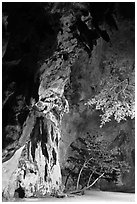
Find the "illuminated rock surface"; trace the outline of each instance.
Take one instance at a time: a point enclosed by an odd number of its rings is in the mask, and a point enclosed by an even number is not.
[[[92,134],[96,132],[100,135],[96,140],[108,140],[110,149],[120,148],[122,158],[131,165],[130,172],[121,175],[118,185],[102,179],[98,185],[101,190],[108,190],[130,192],[134,192],[134,177],[135,173],[134,160],[134,120],[129,119],[118,123],[113,120],[100,128],[100,112],[90,110],[84,105],[87,100],[99,93],[106,82],[109,76],[118,76],[120,81],[128,78],[133,71],[132,83],[134,80],[134,17],[128,17],[118,10],[117,23],[119,30],[105,26],[112,42],[108,42],[105,32],[94,25],[97,31],[96,36],[92,43],[89,37],[92,33],[90,29],[89,33],[82,33],[78,16],[81,8],[79,4],[62,4],[63,8],[58,4],[26,4],[20,3],[14,4],[3,4],[3,13],[7,12],[9,16],[7,19],[8,25],[8,29],[5,35],[5,44],[3,56],[3,136],[2,140],[3,152],[2,156],[3,164],[2,169],[3,177],[2,186],[4,199],[11,199],[14,197],[40,197],[50,195],[58,196],[64,191],[64,178],[62,178],[62,171],[67,163],[67,159],[72,153],[69,145],[79,137],[83,138],[88,131]],[[6,41],[7,32],[10,33],[10,40]],[[71,7],[75,10],[76,8],[76,13],[71,11]],[[101,14],[97,13],[102,20]],[[88,28],[93,28],[90,24]]]

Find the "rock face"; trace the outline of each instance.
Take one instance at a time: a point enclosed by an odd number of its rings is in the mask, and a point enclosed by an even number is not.
[[[58,46],[58,50],[54,48],[54,53],[51,57],[47,59],[47,63],[42,63],[39,69],[40,76],[39,81],[38,97],[31,99],[31,105],[29,108],[29,114],[27,118],[22,127],[22,135],[17,134],[18,140],[12,143],[11,147],[14,149],[13,154],[10,148],[3,154],[3,158],[4,166],[10,165],[10,160],[14,161],[14,154],[17,158],[14,163],[16,167],[9,171],[10,179],[6,181],[4,178],[3,183],[3,198],[10,199],[17,195],[17,193],[19,197],[22,191],[25,197],[35,196],[54,195],[61,193],[63,189],[62,184],[61,171],[59,161],[59,144],[61,137],[61,123],[63,114],[69,110],[69,106],[67,101],[64,95],[64,88],[69,78],[70,67],[73,62],[75,58],[71,52],[72,52],[75,47],[75,40],[71,34],[66,37],[69,30],[71,17],[70,12],[68,16],[62,16],[61,20],[62,24],[63,34],[59,33],[57,37]],[[67,49],[71,48],[71,51],[68,50],[69,60],[67,61],[62,58]],[[70,44],[72,48],[68,46],[65,47],[65,42],[68,43],[68,38],[73,40]],[[3,145],[5,150],[9,148],[6,147],[7,143],[6,139]],[[3,173],[5,179],[7,174],[6,166]],[[15,180],[15,184],[11,189],[11,181]],[[15,142],[17,142],[17,146],[15,150],[14,148]],[[23,95],[19,97],[21,97],[20,102],[22,102]],[[23,103],[21,109],[25,108]],[[66,25],[66,21],[68,21],[69,25]],[[20,115],[20,105],[18,114]],[[34,76],[37,77],[37,71]],[[4,131],[8,126],[4,127]],[[18,117],[16,122],[19,122]],[[36,92],[38,90],[32,90]],[[40,47],[42,53],[42,48]],[[22,150],[22,146],[24,147]]]
[[[100,115],[99,111],[93,112],[89,111],[84,105],[84,103],[89,97],[93,97],[97,93],[100,88],[100,82],[101,80],[107,72],[108,68],[111,73],[118,73],[118,66],[122,69],[119,73],[119,76],[124,79],[129,74],[130,70],[134,69],[134,21],[124,20],[118,20],[119,31],[113,31],[113,33],[110,33],[111,39],[111,46],[100,39],[97,44],[94,48],[92,52],[92,56],[91,60],[88,60],[87,57],[82,54],[73,66],[71,74],[73,92],[71,95],[71,101],[73,104],[72,109],[70,109],[70,114],[64,115],[62,123],[63,125],[62,130],[63,134],[62,141],[62,154],[66,157],[61,159],[64,166],[68,156],[72,155],[70,144],[76,140],[79,136],[84,137],[87,132],[94,135],[96,133],[100,135],[100,140],[104,140],[109,141],[109,149],[120,148],[121,154],[124,160],[128,162],[131,166],[130,171],[121,175],[121,179],[118,186],[113,183],[108,182],[104,180],[101,181],[100,187],[102,190],[127,191],[134,191],[134,184],[135,178],[134,167],[134,158],[133,154],[135,146],[134,145],[134,120],[130,120],[130,119],[126,122],[117,123],[113,121],[107,124],[102,128],[100,128]]]
[[[79,16],[79,4],[67,4],[67,10],[64,3],[61,9],[60,4],[28,4],[19,3],[12,6],[9,4],[3,4],[3,12],[6,11],[9,15],[7,20],[8,24],[8,31],[10,34],[10,39],[7,43],[4,49],[3,60],[3,185],[3,197],[10,200],[14,197],[24,197],[52,195],[59,195],[64,189],[61,172],[65,167],[68,158],[72,153],[69,145],[79,137],[84,137],[87,132],[91,134],[98,133],[100,141],[105,140],[109,141],[108,149],[120,148],[122,159],[128,162],[131,167],[128,173],[121,175],[118,186],[111,182],[112,190],[116,190],[129,191],[134,184],[135,164],[134,159],[135,155],[134,138],[134,120],[129,119],[118,124],[113,120],[100,129],[100,111],[92,111],[84,105],[87,100],[95,96],[102,88],[102,79],[105,79],[106,74],[118,75],[123,80],[128,77],[130,72],[134,70],[134,19],[124,19],[118,18],[118,24],[119,30],[111,30],[107,27],[111,42],[107,42],[106,38],[102,34],[102,30],[96,25],[89,25],[85,27],[89,32],[87,35],[80,30],[80,25],[79,17],[71,11],[75,8]],[[98,186],[103,190],[111,189],[110,184],[102,179]],[[96,28],[98,33],[92,44],[88,35],[91,34],[92,26]],[[69,7],[70,11],[66,12]]]
[[[100,182],[100,186],[101,190],[107,190],[129,192],[134,192],[135,186],[135,176],[134,169],[135,171],[134,158],[133,154],[135,148],[134,143],[134,133],[135,127],[134,122],[136,121],[130,119],[117,123],[112,120],[111,122],[107,123],[100,129],[100,111],[92,111],[85,107],[84,103],[89,97],[93,97],[99,90],[101,86],[100,83],[109,68],[109,71],[114,73],[118,72],[118,66],[122,69],[119,73],[119,76],[124,79],[132,71],[128,71],[134,69],[134,21],[130,21],[126,20],[119,20],[118,24],[119,28],[119,31],[114,31],[110,34],[111,38],[112,46],[106,43],[100,39],[97,43],[92,52],[92,56],[91,60],[88,60],[87,57],[82,54],[73,66],[71,74],[73,92],[71,95],[71,102],[74,104],[71,106],[69,114],[64,115],[62,123],[62,130],[63,134],[62,138],[63,142],[62,143],[61,154],[65,154],[65,158],[62,158],[62,165],[66,166],[65,165],[67,158],[73,154],[70,145],[73,142],[79,137],[84,138],[88,131],[91,135],[101,135],[97,139],[101,141],[105,140],[109,142],[108,151],[112,150],[119,148],[122,159],[128,162],[130,166],[129,172],[121,173],[121,177],[118,184],[114,184],[114,182],[108,182],[102,179]]]

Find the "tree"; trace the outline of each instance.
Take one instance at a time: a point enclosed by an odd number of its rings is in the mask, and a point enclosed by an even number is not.
[[[95,108],[97,110],[101,110],[102,114],[100,115],[101,117],[101,123],[100,127],[101,127],[107,122],[111,121],[113,115],[114,118],[118,123],[123,120],[127,120],[129,116],[132,120],[135,116],[135,82],[134,71],[131,73],[129,73],[129,77],[121,81],[117,78],[119,77],[110,76],[105,80],[107,81],[103,86],[98,94],[87,102],[88,103],[84,103],[93,109]]]
[[[75,187],[76,189],[77,190],[73,192],[79,192],[80,189],[85,190],[83,189],[87,189],[95,184],[98,179],[98,178],[103,177],[102,178],[107,180],[108,181],[113,181],[117,183],[122,170],[122,172],[124,172],[128,171],[130,167],[128,163],[124,161],[118,159],[119,155],[119,150],[110,150],[108,149],[108,145],[106,141],[98,141],[98,136],[96,135],[91,135],[87,132],[87,136],[83,138],[80,137],[73,142],[70,146],[74,156],[70,156],[68,159],[65,171],[67,176],[66,175],[66,180],[65,185],[66,189],[69,188],[68,184],[71,182],[71,186],[76,186]],[[72,190],[70,186],[69,190]]]

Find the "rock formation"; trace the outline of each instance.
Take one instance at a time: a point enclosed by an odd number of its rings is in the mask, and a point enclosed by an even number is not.
[[[3,60],[3,141],[2,188],[3,198],[7,199],[11,199],[15,197],[29,197],[34,196],[39,197],[49,195],[58,196],[63,192],[64,188],[61,171],[64,167],[68,157],[71,152],[69,146],[78,136],[83,137],[87,131],[94,132],[98,131],[100,135],[100,140],[105,139],[110,141],[109,149],[113,149],[119,146],[126,160],[130,161],[131,169],[128,175],[122,175],[122,185],[126,185],[130,179],[130,175],[134,173],[134,165],[132,159],[134,155],[134,120],[129,119],[125,122],[120,122],[118,125],[114,120],[100,128],[100,119],[98,111],[91,111],[85,106],[85,102],[100,92],[108,75],[110,76],[118,75],[121,81],[129,77],[131,71],[134,73],[134,17],[128,19],[123,15],[121,9],[125,8],[120,5],[114,5],[117,14],[118,28],[113,18],[109,23],[107,15],[113,17],[108,11],[112,12],[112,5],[105,5],[104,10],[100,10],[93,4],[87,12],[86,4],[80,3],[3,3],[3,14],[6,15],[4,25],[6,29],[3,38],[4,45]],[[123,136],[119,136],[122,130],[124,130]],[[130,186],[135,182],[133,177]],[[94,13],[94,8],[97,12],[98,16]],[[90,11],[92,17],[88,19]]]

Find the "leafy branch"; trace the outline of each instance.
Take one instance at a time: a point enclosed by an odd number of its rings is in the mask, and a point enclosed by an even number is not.
[[[100,127],[101,127],[107,122],[111,121],[112,116],[114,116],[114,118],[118,123],[122,120],[127,120],[127,117],[130,117],[132,120],[135,116],[135,98],[134,100],[135,90],[134,92],[135,87],[132,85],[134,80],[134,78],[132,78],[132,80],[131,84],[129,84],[127,79],[126,79],[121,82],[114,78],[112,80],[111,76],[107,81],[107,83],[100,92],[101,93],[97,94],[94,98],[88,100],[88,102],[84,104],[94,109],[94,106],[96,110],[100,110],[102,111],[101,118],[101,123]]]

